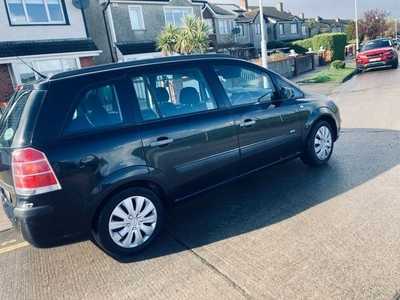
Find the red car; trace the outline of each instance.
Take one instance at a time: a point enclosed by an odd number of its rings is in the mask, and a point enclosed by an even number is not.
[[[378,39],[372,40],[365,42],[359,50],[355,60],[356,60],[356,67],[357,72],[363,71],[375,68],[389,67],[394,68],[398,68],[398,55],[397,51],[394,47],[392,40],[389,38]]]

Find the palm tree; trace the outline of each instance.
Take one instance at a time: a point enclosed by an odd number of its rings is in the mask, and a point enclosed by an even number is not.
[[[174,24],[170,23],[163,27],[163,28],[161,33],[157,36],[156,41],[157,50],[161,50],[163,54],[167,56],[172,55],[172,53],[174,49],[178,39],[181,29],[177,26]]]
[[[190,15],[182,19],[183,28],[181,30],[175,45],[175,50],[182,54],[200,53],[204,53],[209,46],[209,40],[208,33],[209,29],[208,25],[204,22],[200,18],[193,15]]]

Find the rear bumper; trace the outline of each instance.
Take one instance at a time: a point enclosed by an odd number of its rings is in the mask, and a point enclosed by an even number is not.
[[[16,207],[12,206],[5,196],[1,194],[3,209],[15,228],[19,231],[24,239],[32,245],[38,248],[55,246],[77,241],[87,237],[87,233],[83,234],[82,230],[77,228],[75,224],[69,219],[64,217],[64,214],[57,213],[55,207],[50,204],[34,207],[31,206],[23,201],[18,202]]]

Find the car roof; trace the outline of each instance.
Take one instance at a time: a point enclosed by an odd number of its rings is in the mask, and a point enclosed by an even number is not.
[[[56,79],[60,79],[80,75],[99,72],[101,71],[121,69],[128,68],[135,66],[142,66],[155,65],[161,63],[184,62],[200,60],[221,59],[237,60],[244,61],[237,57],[225,54],[193,54],[191,55],[183,55],[154,58],[124,62],[111,63],[107,64],[99,65],[73,70],[57,73],[51,76],[48,80]]]

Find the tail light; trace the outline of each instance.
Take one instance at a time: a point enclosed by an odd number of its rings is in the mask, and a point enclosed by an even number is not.
[[[22,195],[40,194],[61,189],[61,187],[44,153],[32,148],[27,148],[25,149],[19,149],[14,152],[12,158],[12,166],[14,183],[17,194]]]

